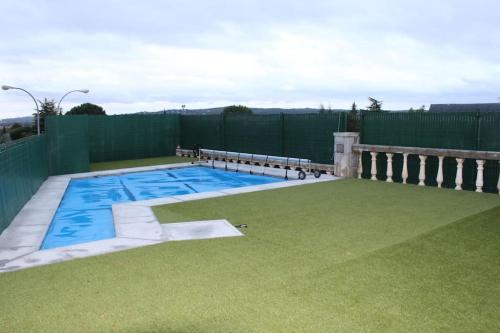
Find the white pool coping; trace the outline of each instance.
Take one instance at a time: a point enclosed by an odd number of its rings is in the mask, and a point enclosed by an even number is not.
[[[250,172],[261,175],[281,177],[288,175],[289,181],[206,192],[172,196],[148,200],[136,201],[112,205],[112,209],[116,235],[114,238],[45,250],[39,250],[45,236],[68,185],[72,179],[147,171],[168,169],[192,166],[192,163],[180,163],[82,173],[49,177],[16,216],[10,225],[0,236],[0,273],[75,259],[98,255],[175,240],[170,237],[167,228],[168,224],[160,224],[152,210],[153,206],[239,194],[335,180],[340,178],[329,175],[323,175],[318,179],[309,174],[305,180],[298,180],[298,172],[287,170],[214,161],[214,167],[241,172]],[[212,161],[207,162],[203,161],[199,164],[212,166]],[[194,221],[189,223],[208,223],[214,221]],[[231,225],[228,221],[221,222]]]

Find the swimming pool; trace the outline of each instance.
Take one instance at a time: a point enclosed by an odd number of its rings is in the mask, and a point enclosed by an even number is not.
[[[266,184],[285,181],[281,178],[271,177],[197,166],[172,169],[164,169],[151,171],[119,174],[78,179],[72,179],[68,186],[41,245],[42,250],[112,238],[116,236],[111,208],[113,204],[187,194],[204,192],[255,185]]]

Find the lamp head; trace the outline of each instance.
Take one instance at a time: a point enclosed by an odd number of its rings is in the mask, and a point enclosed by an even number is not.
[[[2,90],[8,90],[14,88],[12,87],[13,86],[3,85],[1,86]]]
[[[89,89],[82,89],[84,90],[81,90],[79,91],[86,94],[89,93]]]

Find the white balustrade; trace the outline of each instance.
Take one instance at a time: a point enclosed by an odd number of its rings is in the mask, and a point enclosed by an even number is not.
[[[402,176],[402,180],[403,184],[407,184],[408,172],[408,167],[407,163],[408,155],[409,155],[408,153],[404,153],[403,156],[403,163]]]
[[[362,161],[362,155],[363,151],[361,150],[359,150],[358,169],[357,167],[358,179],[361,179],[362,177],[363,170]]]
[[[460,158],[456,158],[457,164],[456,176],[455,181],[456,185],[455,190],[462,190],[463,176],[463,165],[464,159]]]
[[[476,192],[482,192],[483,182],[483,173],[485,160],[476,160],[477,166],[476,188]]]
[[[392,162],[393,154],[391,153],[386,153],[387,157],[387,170],[386,174],[387,176],[387,180],[385,181],[392,183],[393,181],[392,177],[393,175],[393,171]]]
[[[421,186],[425,186],[425,180],[426,176],[425,172],[426,166],[426,160],[427,156],[423,155],[419,155],[420,163],[419,177],[419,181],[418,185]]]
[[[365,145],[359,144],[352,147],[359,153],[358,160],[357,175],[361,180],[363,171],[362,160],[362,155],[363,151],[369,151],[371,156],[371,180],[377,180],[377,156],[379,152],[386,154],[387,158],[386,182],[392,183],[394,174],[393,163],[394,154],[403,154],[403,163],[401,175],[403,184],[406,184],[408,179],[408,155],[415,154],[419,156],[420,164],[419,162],[418,186],[425,186],[426,178],[426,161],[428,156],[437,156],[438,160],[438,165],[436,179],[438,188],[442,188],[444,181],[444,163],[445,157],[455,157],[457,164],[455,179],[455,190],[462,190],[463,180],[463,171],[465,158],[475,160],[477,165],[477,176],[475,182],[476,188],[476,192],[483,192],[484,182],[484,169],[486,160],[498,160],[500,166],[499,152],[468,151],[462,150],[403,147],[387,146]],[[497,183],[497,188],[500,195],[500,174]]]
[[[438,186],[438,188],[440,188],[442,187],[443,179],[444,179],[443,174],[443,164],[444,156],[438,156],[439,163],[438,167],[438,171],[436,179]]]
[[[375,152],[370,152],[371,158],[371,180],[377,180],[377,167],[376,162],[377,154],[379,153]]]

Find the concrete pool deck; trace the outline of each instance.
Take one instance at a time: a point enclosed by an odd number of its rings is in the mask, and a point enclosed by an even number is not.
[[[215,191],[172,196],[161,198],[116,204],[112,206],[112,211],[116,234],[115,238],[44,250],[39,250],[44,238],[71,179],[110,175],[125,173],[168,169],[192,166],[192,163],[181,163],[83,173],[49,177],[37,192],[16,216],[11,224],[0,236],[0,272],[4,272],[103,254],[176,240],[199,239],[239,236],[243,235],[226,220],[183,222],[185,223],[160,224],[150,207],[154,206],[259,191],[334,180],[340,178],[329,175],[322,175],[319,179],[310,175],[304,180],[298,180],[298,171],[287,170],[213,161],[215,168],[227,168],[231,171],[250,172],[260,175],[283,177],[287,174],[289,181],[236,188]],[[212,161],[202,161],[194,164],[212,166]]]

